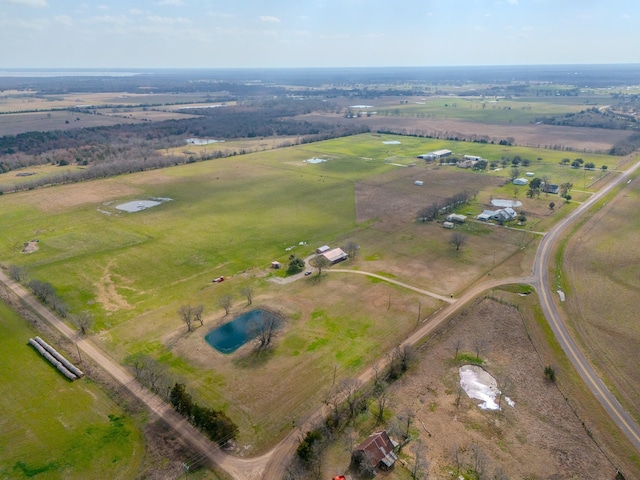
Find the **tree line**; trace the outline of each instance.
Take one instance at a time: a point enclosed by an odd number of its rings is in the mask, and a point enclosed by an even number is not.
[[[464,191],[453,195],[443,200],[439,201],[437,200],[422,208],[417,213],[417,220],[419,223],[423,223],[435,220],[442,214],[449,212],[460,206],[469,202],[478,193],[469,191]]]

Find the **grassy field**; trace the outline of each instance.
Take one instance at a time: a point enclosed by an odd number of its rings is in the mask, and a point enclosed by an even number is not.
[[[239,444],[252,451],[266,448],[312,408],[320,405],[336,374],[337,380],[353,375],[401,341],[415,327],[419,304],[423,317],[441,307],[438,301],[366,277],[332,272],[319,280],[313,275],[290,285],[274,284],[268,266],[273,259],[286,264],[291,253],[305,258],[318,245],[356,241],[361,247],[358,258],[347,267],[384,274],[440,294],[457,293],[495,267],[509,275],[527,274],[536,237],[521,231],[470,224],[462,228],[470,242],[458,253],[448,244],[451,232],[435,224],[415,224],[415,212],[435,198],[467,190],[480,190],[474,201],[463,209],[478,212],[499,195],[514,196],[512,187],[502,187],[507,170],[483,173],[430,165],[413,158],[418,154],[441,148],[488,157],[516,153],[533,159],[536,171],[548,171],[558,183],[580,174],[559,164],[564,152],[557,152],[369,134],[90,182],[4,195],[0,220],[7,233],[0,240],[4,264],[27,265],[32,277],[52,282],[73,311],[89,310],[96,316],[96,340],[120,360],[134,352],[146,352],[161,361],[201,399],[218,408],[224,408],[240,427]],[[208,330],[248,308],[239,291],[246,284],[255,288],[254,305],[278,310],[288,319],[276,348],[267,355],[255,356],[247,346],[232,355],[219,355],[203,341]],[[570,207],[548,210],[549,199],[524,199],[524,190],[518,194],[528,212],[550,225],[568,212]],[[182,304],[205,305],[205,326],[188,335],[176,312]],[[172,198],[159,206],[130,215],[114,208],[123,202],[155,197]],[[371,201],[380,203],[380,217],[357,221],[357,210]],[[226,293],[233,296],[233,309],[227,317],[217,303]],[[21,252],[23,242],[38,238],[39,251],[26,255]],[[583,155],[584,160],[615,165],[617,158]],[[422,191],[413,186],[413,174],[432,180]],[[383,196],[362,197],[367,188],[386,188]],[[384,203],[403,206],[397,213],[384,210]],[[327,159],[323,164],[304,163],[311,156]],[[230,278],[221,284],[211,284],[211,279],[223,275]],[[397,146],[382,141],[401,141]]]
[[[0,478],[20,479],[36,477],[40,479],[135,478],[145,452],[142,437],[130,418],[91,381],[84,379],[71,383],[27,344],[28,338],[38,335],[18,316],[0,302],[0,361],[2,393],[0,397]]]
[[[629,361],[637,353],[640,342],[640,325],[635,309],[637,295],[640,288],[637,264],[640,248],[635,240],[640,216],[637,207],[640,196],[639,178],[635,178],[616,198],[600,206],[593,215],[573,236],[566,246],[563,262],[564,282],[567,292],[566,310],[578,337],[590,354],[593,362],[608,380],[609,385],[636,418],[640,421],[640,374],[634,361]]]
[[[556,97],[538,98],[499,99],[472,97],[451,97],[428,97],[406,104],[376,108],[377,115],[389,115],[412,116],[423,118],[434,118],[463,120],[483,123],[524,125],[534,123],[537,118],[544,116],[557,116],[581,111],[594,105],[592,101],[587,105],[570,101],[559,101]],[[579,100],[584,103],[584,98]],[[606,101],[603,97],[602,102]]]

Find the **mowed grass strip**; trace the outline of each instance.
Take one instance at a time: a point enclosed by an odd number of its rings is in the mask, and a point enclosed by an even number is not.
[[[3,393],[0,397],[0,477],[15,479],[36,477],[42,479],[136,478],[144,452],[143,441],[132,420],[96,385],[85,378],[71,383],[26,343],[28,339],[38,334],[4,304],[0,302],[0,372],[0,384]]]

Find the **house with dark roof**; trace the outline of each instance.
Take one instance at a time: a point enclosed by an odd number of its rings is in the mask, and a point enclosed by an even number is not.
[[[381,431],[372,434],[360,444],[355,449],[352,455],[352,462],[361,470],[365,470],[374,473],[377,469],[388,470],[393,467],[398,458],[394,450],[396,446],[385,431]]]

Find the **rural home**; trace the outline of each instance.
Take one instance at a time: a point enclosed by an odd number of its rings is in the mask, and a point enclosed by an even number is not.
[[[335,264],[348,258],[348,254],[340,248],[336,248],[331,250],[323,252],[322,254],[331,264]]]
[[[510,221],[516,218],[517,214],[512,208],[509,207],[495,211],[489,210],[485,210],[479,215],[476,218],[481,221],[486,221],[493,220],[501,222],[505,222]]]
[[[483,159],[483,158],[479,156],[469,155],[465,155],[463,156],[464,160],[468,160],[472,161],[477,162]]]
[[[513,180],[513,184],[518,185],[522,185],[520,186],[526,185],[528,184],[528,180],[524,178],[517,178]]]
[[[398,458],[394,451],[395,445],[389,437],[386,431],[380,431],[372,434],[360,444],[355,449],[352,455],[352,463],[363,469],[374,472],[378,469],[389,470]]]
[[[543,183],[542,186],[542,191],[545,193],[558,194],[559,192],[559,186],[556,184],[547,184]]]
[[[426,161],[430,161],[437,160],[444,157],[449,156],[453,153],[452,151],[444,149],[443,149],[424,154],[418,155],[417,158],[420,158],[425,160]]]

